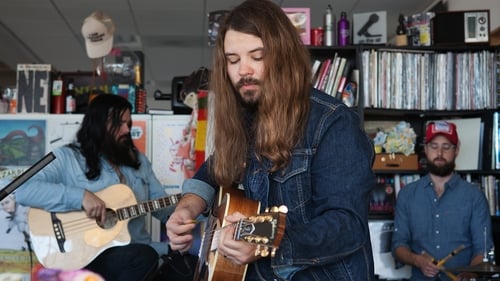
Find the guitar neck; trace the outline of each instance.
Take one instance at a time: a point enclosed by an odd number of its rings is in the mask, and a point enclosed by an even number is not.
[[[160,210],[177,204],[180,200],[182,196],[180,193],[173,195],[140,203],[136,205],[129,206],[117,209],[116,213],[119,220],[124,220],[133,218],[144,215],[148,213]]]

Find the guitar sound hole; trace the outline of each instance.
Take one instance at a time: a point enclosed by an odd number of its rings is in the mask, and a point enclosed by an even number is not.
[[[116,224],[118,220],[116,213],[114,210],[107,208],[106,211],[105,220],[102,224],[101,222],[97,220],[96,223],[97,221],[98,226],[104,229],[108,229],[114,227]]]

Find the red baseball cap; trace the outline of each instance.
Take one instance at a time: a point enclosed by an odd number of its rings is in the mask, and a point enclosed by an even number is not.
[[[452,144],[457,145],[458,141],[458,136],[455,124],[450,122],[442,121],[436,121],[428,124],[426,132],[425,143],[429,143],[432,139],[438,135],[442,135],[448,139]]]

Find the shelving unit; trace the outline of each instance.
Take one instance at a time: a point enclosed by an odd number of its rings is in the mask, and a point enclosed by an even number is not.
[[[359,69],[358,94],[358,104],[352,107],[359,115],[362,128],[366,121],[386,121],[403,120],[409,122],[417,134],[417,144],[422,144],[426,121],[430,120],[443,119],[470,118],[481,118],[485,128],[483,138],[482,148],[484,149],[483,162],[479,167],[481,171],[496,173],[489,162],[491,158],[491,144],[492,134],[491,129],[493,125],[492,117],[500,100],[496,95],[500,95],[500,88],[497,84],[497,76],[500,69],[500,47],[484,46],[441,46],[419,47],[398,47],[376,46],[359,45],[355,46],[336,47],[312,46],[309,49],[313,60],[333,58],[335,54],[346,57],[356,62],[355,68]],[[483,91],[489,90],[487,103],[475,108],[440,110],[433,108],[428,109],[414,108],[386,108],[382,106],[367,106],[366,101],[367,93],[370,82],[364,83],[365,76],[370,74],[362,70],[366,63],[363,59],[363,53],[377,51],[401,53],[432,54],[442,54],[473,53],[485,51],[491,61],[483,65],[480,71],[473,74],[484,80],[492,80],[487,83],[490,87],[483,88]],[[404,94],[399,92],[392,92],[391,96]],[[466,91],[462,91],[463,95],[471,95]],[[432,88],[426,91],[433,95]],[[421,153],[417,145],[417,153]],[[380,69],[379,66],[373,69]]]
[[[359,69],[358,94],[358,103],[351,108],[359,114],[362,129],[366,122],[381,121],[404,121],[409,122],[417,135],[417,139],[415,151],[420,157],[419,163],[423,165],[423,138],[425,134],[425,125],[429,120],[448,119],[462,120],[475,118],[480,119],[483,129],[478,152],[481,156],[479,160],[477,169],[469,169],[457,171],[463,176],[477,179],[483,176],[494,175],[497,179],[497,186],[500,186],[500,170],[496,170],[491,160],[494,152],[493,138],[494,130],[493,114],[497,111],[500,104],[500,46],[441,46],[419,47],[394,47],[357,45],[359,46],[335,47],[309,47],[312,59],[323,59],[333,57],[335,53],[348,57],[356,62],[355,68]],[[373,90],[384,90],[384,86],[373,88],[371,83],[377,83],[367,70],[370,66],[376,78],[384,68],[391,68],[395,65],[366,65],[374,62],[366,59],[366,54],[377,52],[388,52],[392,54],[403,54],[407,53],[431,57],[453,58],[452,62],[458,61],[456,54],[463,54],[462,65],[448,65],[448,74],[452,74],[452,83],[448,82],[449,90],[453,94],[457,86],[469,78],[470,89],[463,90],[460,94],[476,98],[477,93],[484,93],[480,103],[464,106],[455,104],[438,107],[431,103],[429,107],[410,106],[406,105],[400,108],[391,106],[387,107],[379,103],[371,103],[366,100],[371,94]],[[497,251],[497,262],[500,262],[500,216],[492,216],[494,234]],[[375,171],[378,176],[424,174],[423,168],[415,171],[399,170]],[[439,69],[436,65],[429,68],[422,68],[416,77],[408,77],[418,82],[421,74],[427,77],[433,77]],[[422,98],[434,97],[437,80],[432,84],[427,83],[428,89],[419,89],[420,93],[426,93]],[[391,219],[393,215],[380,213],[373,213],[369,219],[378,220]],[[397,75],[402,75],[403,68],[399,67],[400,72],[386,72],[394,77],[385,76],[384,79],[395,79]],[[473,79],[458,71],[466,66],[471,70]],[[391,98],[396,94],[403,95],[403,88],[384,96]],[[476,60],[472,63],[468,64],[467,58]],[[422,69],[429,69],[432,73],[426,73]],[[473,82],[481,83],[481,89]],[[463,144],[461,153],[467,149]],[[471,132],[462,132],[467,135]],[[480,62],[476,59],[480,57]]]

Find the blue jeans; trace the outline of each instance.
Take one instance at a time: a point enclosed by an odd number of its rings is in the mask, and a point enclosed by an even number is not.
[[[150,273],[155,271],[158,267],[159,257],[156,251],[148,245],[142,244],[129,244],[129,245],[113,247],[105,250],[85,268],[99,274],[107,281],[141,281]]]

